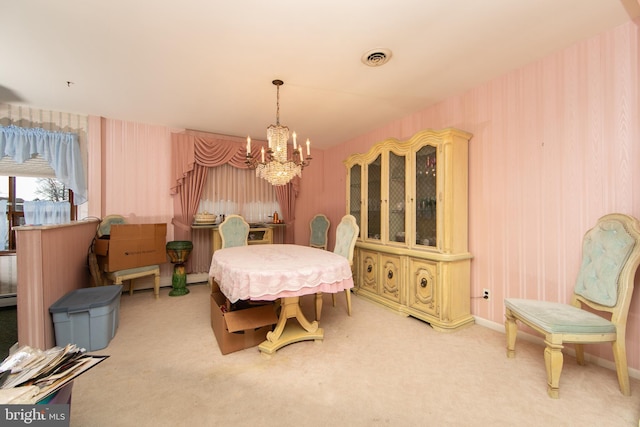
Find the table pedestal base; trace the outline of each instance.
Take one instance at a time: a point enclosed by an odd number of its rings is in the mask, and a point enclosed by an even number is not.
[[[309,322],[303,314],[299,304],[299,297],[287,297],[282,299],[282,305],[280,315],[274,331],[268,333],[265,341],[259,345],[259,350],[266,354],[272,354],[282,347],[292,343],[307,340],[322,340],[324,335],[323,329],[318,327],[318,321]],[[287,320],[291,318],[295,318],[299,324],[291,323],[287,325]]]

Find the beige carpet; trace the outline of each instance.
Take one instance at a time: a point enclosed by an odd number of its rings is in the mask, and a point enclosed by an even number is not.
[[[283,347],[271,359],[261,355],[256,347],[222,356],[210,326],[210,289],[206,284],[190,285],[191,294],[180,297],[168,297],[169,288],[162,288],[159,301],[148,290],[122,295],[118,331],[108,347],[94,354],[107,354],[112,357],[75,380],[71,406],[71,426],[503,426],[637,426],[640,413],[640,382],[632,379],[632,397],[623,397],[619,391],[615,372],[595,365],[577,366],[574,358],[566,357],[560,388],[560,400],[547,398],[542,345],[519,339],[516,359],[505,358],[505,334],[476,325],[451,334],[437,332],[421,321],[401,316],[357,296],[353,296],[353,317],[347,317],[344,296],[339,294],[338,307],[332,308],[330,295],[326,295],[321,325],[325,331],[324,343],[302,342]],[[304,297],[303,306],[310,319],[313,313],[311,297]]]

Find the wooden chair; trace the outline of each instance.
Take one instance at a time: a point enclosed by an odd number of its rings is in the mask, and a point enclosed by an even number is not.
[[[333,252],[347,258],[350,265],[353,265],[353,257],[355,245],[359,232],[359,227],[355,217],[351,215],[345,215],[342,218],[336,229],[336,240]],[[317,293],[315,302],[316,320],[320,320],[322,305],[322,293]],[[346,289],[345,291],[348,315],[351,316],[351,294],[350,289]],[[336,299],[335,294],[332,294],[333,306],[336,307]]]
[[[327,250],[327,240],[328,232],[330,225],[330,220],[323,214],[316,214],[310,222],[310,241],[309,245],[312,247]]]
[[[582,247],[582,261],[570,305],[554,302],[505,298],[506,318],[507,357],[514,358],[517,332],[516,320],[523,323],[544,336],[546,347],[544,353],[549,397],[559,398],[559,381],[563,364],[562,350],[565,343],[574,343],[578,365],[585,365],[583,344],[611,342],[620,389],[623,395],[631,395],[625,347],[626,322],[634,285],[634,277],[640,262],[640,223],[637,219],[621,214],[612,214],[601,217],[595,226],[585,234]],[[611,313],[611,321],[593,312]],[[589,307],[589,311],[581,307]]]
[[[132,295],[134,290],[134,281],[135,279],[147,276],[153,276],[154,280],[154,295],[156,299],[159,298],[160,272],[160,265],[151,265],[149,266],[140,267],[110,272],[105,272],[105,276],[112,281],[114,285],[122,285],[124,281],[129,281],[129,294]]]
[[[248,243],[248,236],[250,228],[249,224],[245,221],[243,217],[239,215],[232,214],[227,216],[225,220],[219,225],[219,231],[221,238],[221,248],[226,248],[240,246],[246,246]]]

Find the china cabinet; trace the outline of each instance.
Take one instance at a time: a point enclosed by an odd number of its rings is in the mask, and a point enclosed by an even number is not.
[[[439,131],[425,130],[404,141],[389,139],[377,143],[367,153],[350,155],[345,161],[347,172],[347,213],[356,217],[360,230],[354,256],[355,293],[402,313],[424,320],[437,330],[446,331],[453,330],[474,323],[470,311],[470,264],[472,256],[468,251],[468,144],[472,134],[449,127]]]

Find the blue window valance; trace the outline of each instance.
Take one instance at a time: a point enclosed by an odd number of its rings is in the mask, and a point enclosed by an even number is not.
[[[16,163],[20,164],[37,155],[46,160],[54,171],[57,179],[74,192],[74,203],[78,205],[87,202],[87,187],[80,148],[77,133],[50,131],[39,128],[23,128],[12,125],[10,126],[0,126],[0,157],[10,156]]]

